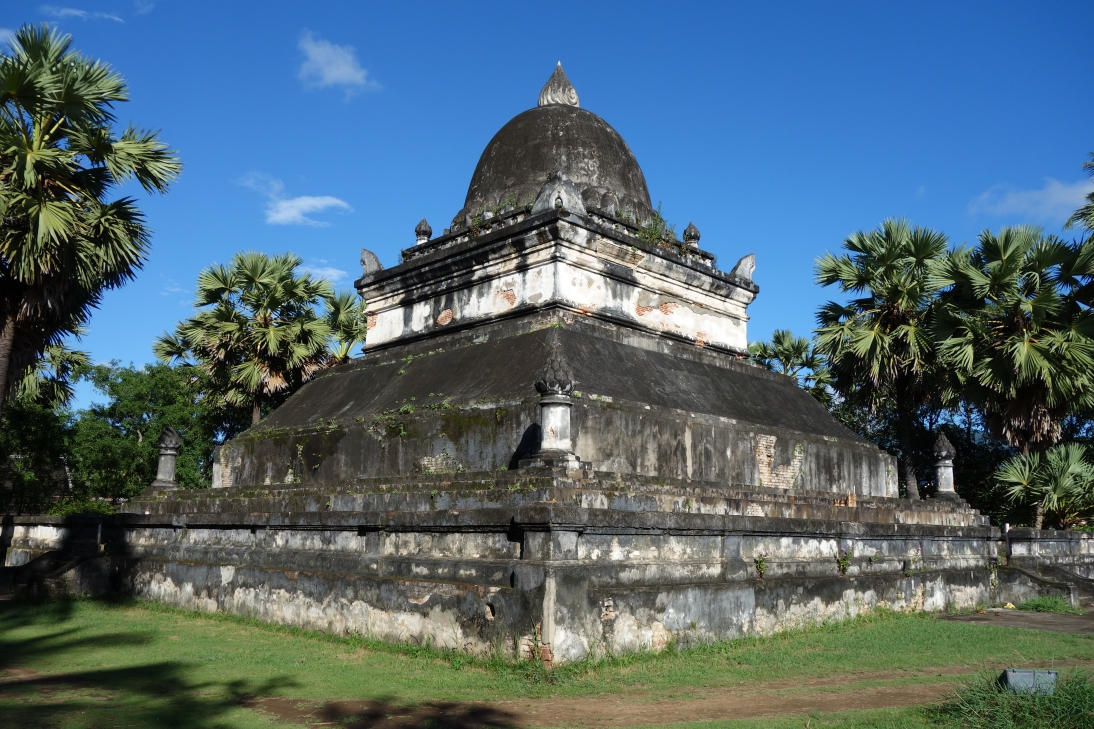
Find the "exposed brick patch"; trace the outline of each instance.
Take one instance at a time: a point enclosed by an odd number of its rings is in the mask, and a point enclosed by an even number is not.
[[[655,310],[655,307],[648,307],[640,305],[636,305],[636,312],[639,316],[643,316]]]
[[[663,315],[668,316],[672,314],[678,306],[678,304],[673,302],[667,302],[661,304],[658,309]]]
[[[366,328],[369,330],[373,329],[377,324],[378,319],[377,315],[368,315],[366,318]]]
[[[707,337],[706,333],[702,332],[696,332],[696,345],[700,347],[704,347],[707,342],[706,337]]]
[[[756,434],[756,450],[755,450],[760,481],[759,486],[775,488],[791,489],[796,486],[802,471],[802,463],[804,459],[804,447],[800,444],[795,444],[790,465],[775,466],[775,446],[777,438],[770,435]]]
[[[436,323],[442,326],[452,321],[454,316],[451,309],[445,309],[440,313],[436,319]]]
[[[512,288],[506,288],[499,291],[495,294],[505,300],[510,307],[514,306],[517,298],[515,292]]]

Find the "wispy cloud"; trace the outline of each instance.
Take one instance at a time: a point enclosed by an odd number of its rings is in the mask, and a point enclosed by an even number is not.
[[[0,27],[0,45],[5,47],[14,39],[15,31],[7,28]]]
[[[281,180],[259,173],[252,173],[238,181],[243,185],[258,192],[268,198],[265,218],[268,225],[309,225],[317,227],[327,227],[329,223],[311,218],[307,215],[327,210],[342,210],[352,212],[352,207],[341,199],[331,196],[301,196],[290,198],[284,197],[284,186]]]
[[[75,8],[46,5],[39,8],[41,12],[51,17],[58,19],[68,19],[73,18],[81,20],[103,19],[123,23],[123,19],[115,14],[99,12],[91,12]]]
[[[136,15],[145,15],[151,12],[155,6],[155,2],[152,0],[133,0]]]
[[[337,285],[343,281],[348,277],[348,272],[330,266],[328,261],[323,259],[318,259],[314,262],[308,263],[300,268],[305,271],[310,273],[314,276],[327,279],[333,284]]]
[[[1094,189],[1094,184],[1088,181],[1081,181],[1073,183],[1063,183],[1047,177],[1042,189],[1022,190],[1009,185],[995,185],[968,203],[968,211],[973,214],[1001,217],[1022,217],[1037,222],[1061,224],[1083,203],[1085,196]]]
[[[346,101],[360,91],[378,87],[369,77],[368,71],[359,65],[354,47],[337,45],[317,37],[310,31],[305,30],[297,47],[303,52],[305,59],[296,76],[308,87],[326,88],[331,87],[339,87],[344,89]]]

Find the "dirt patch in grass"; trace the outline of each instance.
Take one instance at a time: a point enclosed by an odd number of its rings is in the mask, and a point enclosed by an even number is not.
[[[976,613],[947,616],[943,619],[949,621],[992,625],[998,627],[1010,627],[1078,634],[1094,634],[1094,613],[1087,613],[1082,615],[1041,612],[1007,609],[995,609]]]
[[[269,714],[282,721],[310,725],[326,723],[358,728],[407,729],[426,726],[460,729],[484,727],[631,726],[828,713],[909,707],[942,701],[952,693],[955,677],[975,675],[979,669],[967,666],[930,669],[919,672],[879,672],[838,679],[778,682],[686,692],[661,696],[647,692],[573,698],[542,698],[495,702],[490,704],[442,703],[403,708],[378,701],[313,702],[280,698],[246,698],[243,705]],[[1094,662],[1054,663],[1055,667],[1077,666],[1094,667]]]

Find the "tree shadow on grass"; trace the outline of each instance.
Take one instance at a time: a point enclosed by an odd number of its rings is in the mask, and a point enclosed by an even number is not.
[[[200,729],[231,726],[229,714],[240,709],[242,696],[276,693],[296,685],[290,678],[281,677],[260,683],[239,680],[195,682],[187,674],[190,666],[182,662],[158,662],[138,665],[45,674],[27,666],[49,664],[51,660],[80,649],[150,644],[150,635],[120,633],[80,636],[79,631],[66,625],[73,611],[61,601],[14,601],[0,605],[0,715],[4,726],[32,727],[137,726]],[[15,628],[37,627],[45,631],[34,635],[12,637]]]
[[[175,729],[212,729],[216,727],[232,727],[247,720],[240,712],[256,711],[284,722],[299,724],[318,723],[358,729],[497,729],[518,725],[515,715],[481,704],[435,703],[406,707],[389,700],[316,702],[275,696],[298,686],[291,677],[277,677],[261,683],[243,680],[195,682],[188,674],[189,663],[165,661],[131,666],[44,674],[33,669],[87,648],[150,646],[154,637],[148,633],[117,633],[86,635],[70,624],[75,604],[67,600],[33,601],[19,600],[0,604],[0,726],[37,727],[135,727],[142,726]],[[17,628],[36,628],[34,634],[15,635]]]
[[[244,697],[243,705],[271,715],[284,722],[300,724],[320,723],[353,729],[501,729],[518,725],[517,716],[487,705],[449,702],[430,703],[413,706],[402,706],[388,700],[314,702],[272,697]]]

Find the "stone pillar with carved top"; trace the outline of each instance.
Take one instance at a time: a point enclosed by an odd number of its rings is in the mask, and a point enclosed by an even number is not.
[[[934,466],[937,489],[936,498],[945,499],[956,499],[960,497],[955,493],[953,471],[953,459],[956,454],[956,450],[944,434],[940,434],[933,447],[933,453],[935,457],[935,462]]]
[[[540,395],[540,423],[541,437],[540,448],[531,458],[520,460],[520,468],[534,468],[538,467],[578,469],[588,465],[581,462],[573,451],[571,427],[571,411],[574,402],[572,396],[574,385],[572,372],[560,350],[556,336],[550,338],[550,354],[539,379],[534,384]]]
[[[151,485],[151,489],[164,490],[171,490],[178,489],[176,470],[176,460],[181,444],[181,437],[173,427],[166,427],[157,444],[160,451],[156,478]]]

